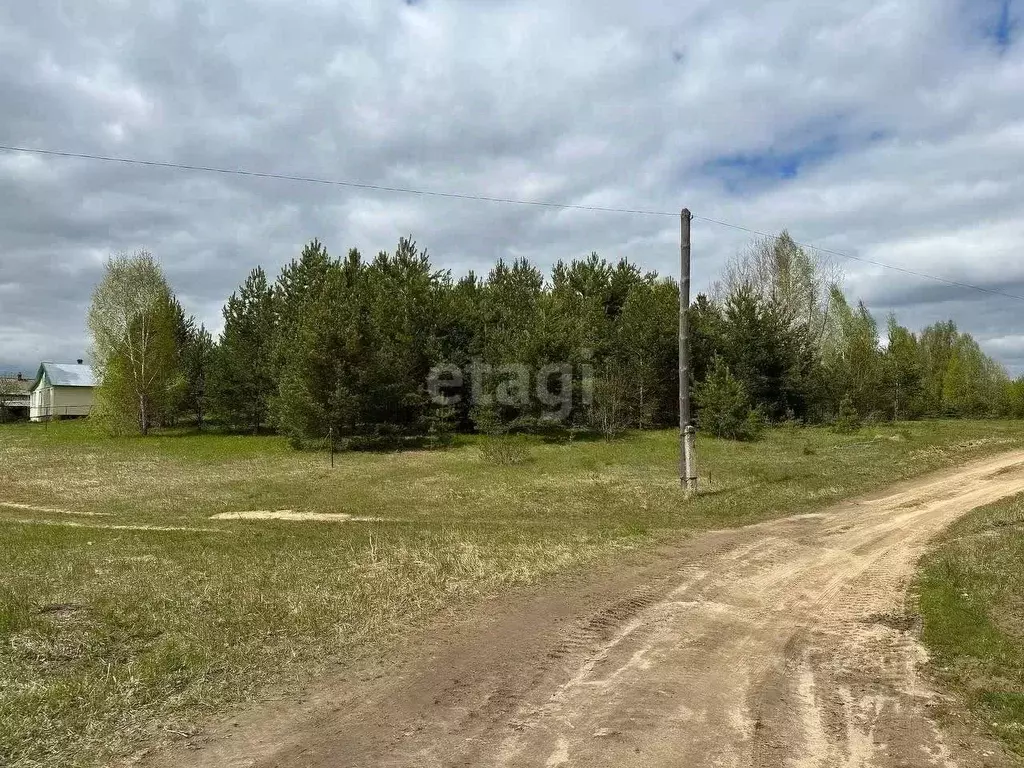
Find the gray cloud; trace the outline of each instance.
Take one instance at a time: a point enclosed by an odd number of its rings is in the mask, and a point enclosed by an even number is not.
[[[64,3],[53,1],[0,7],[0,143],[495,196],[674,211],[686,204],[698,213],[773,233],[787,227],[798,239],[866,258],[1019,294],[1024,292],[1024,172],[1024,48],[1013,38],[1021,11],[1015,3],[1004,36],[997,3],[927,0],[840,5],[777,0],[722,5],[705,0],[674,9],[661,3],[394,0],[329,3],[240,2]],[[216,329],[221,303],[257,262],[274,271],[314,236],[339,253],[354,245],[371,254],[411,232],[443,268],[484,270],[498,257],[526,256],[543,266],[595,250],[671,274],[676,267],[676,219],[508,206],[0,152],[0,369],[79,357],[88,344],[83,321],[91,290],[109,253],[145,247],[157,254],[187,308]],[[912,327],[952,317],[1015,371],[1024,370],[1019,302],[956,289],[852,261],[845,263],[846,288],[881,315],[893,309]],[[709,287],[725,259],[745,247],[750,236],[697,220],[693,229],[697,288]]]

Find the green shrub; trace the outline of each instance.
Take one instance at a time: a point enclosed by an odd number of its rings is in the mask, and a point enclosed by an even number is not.
[[[743,384],[733,376],[727,365],[720,357],[716,357],[706,378],[695,390],[695,400],[699,410],[699,420],[701,429],[716,437],[738,440],[756,440],[763,430],[764,420],[759,410],[751,408],[749,396]]]
[[[481,449],[485,460],[492,464],[506,466],[522,464],[528,462],[532,458],[525,437],[513,435],[488,435]]]
[[[854,406],[850,396],[846,395],[842,400],[839,407],[837,418],[831,430],[837,434],[852,434],[858,432],[862,426],[862,420]]]

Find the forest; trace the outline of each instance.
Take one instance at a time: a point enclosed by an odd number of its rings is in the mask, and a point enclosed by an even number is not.
[[[409,438],[439,438],[461,431],[497,433],[558,429],[609,434],[678,424],[678,284],[625,260],[609,261],[597,255],[555,264],[548,276],[526,260],[498,261],[486,276],[438,269],[411,238],[402,238],[395,249],[366,260],[357,249],[337,258],[314,239],[272,280],[256,266],[223,307],[223,329],[217,338],[182,309],[154,256],[143,252],[111,258],[88,316],[100,385],[96,415],[114,431],[148,431],[151,427],[189,424],[252,432],[275,431],[289,436],[296,446],[334,439],[348,445]],[[720,437],[755,439],[763,426],[780,423],[823,423],[854,430],[863,422],[931,417],[1024,417],[1024,378],[1014,380],[951,320],[912,331],[890,316],[880,325],[863,303],[850,301],[842,292],[838,271],[783,235],[756,241],[728,264],[709,294],[698,294],[688,310],[695,420],[700,429]],[[475,396],[438,396],[437,369],[461,372],[462,390]],[[532,373],[551,397],[513,396],[524,370]]]

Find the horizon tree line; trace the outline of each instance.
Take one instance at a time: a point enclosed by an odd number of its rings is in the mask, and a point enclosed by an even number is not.
[[[556,263],[548,276],[526,260],[498,261],[485,276],[438,270],[411,238],[401,238],[395,250],[366,259],[354,248],[338,259],[315,239],[271,281],[258,265],[224,304],[224,327],[217,338],[183,310],[154,257],[146,251],[110,258],[88,315],[98,379],[97,415],[115,432],[147,432],[152,427],[188,423],[251,432],[278,431],[299,444],[333,438],[363,440],[441,437],[453,431],[530,431],[556,428],[613,432],[669,426],[678,422],[677,326],[679,299],[678,283],[624,260],[611,262],[596,255]],[[697,424],[720,437],[753,438],[762,424],[913,419],[927,416],[1024,418],[1024,377],[1015,381],[950,319],[915,333],[888,316],[883,343],[878,322],[862,302],[851,303],[841,291],[838,270],[803,250],[786,234],[757,241],[727,265],[712,291],[697,296],[690,308],[692,369]],[[432,369],[444,365],[474,372],[473,390],[490,392],[513,385],[506,372],[515,367],[536,371],[561,363],[574,373],[555,382],[573,405],[555,425],[540,400],[462,399],[456,404],[440,404],[427,389]]]

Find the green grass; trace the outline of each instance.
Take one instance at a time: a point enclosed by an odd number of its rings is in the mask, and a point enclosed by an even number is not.
[[[687,503],[678,489],[675,433],[642,433],[611,441],[546,442],[539,438],[517,438],[514,445],[493,446],[486,438],[459,438],[449,450],[343,454],[332,470],[325,454],[293,452],[281,438],[175,434],[112,440],[80,422],[0,427],[0,766],[90,766],[193,731],[203,718],[236,702],[306,681],[325,669],[381,653],[444,607],[457,606],[670,537],[712,527],[733,526],[806,510],[977,454],[1024,446],[1024,425],[1001,422],[928,422],[872,427],[846,437],[821,429],[778,429],[753,445],[700,439],[701,495]],[[384,518],[378,521],[336,523],[210,520],[214,513],[282,509]]]
[[[934,671],[941,681],[957,694],[988,731],[1003,740],[1019,757],[1024,758],[1024,494],[973,512],[950,529],[933,552],[924,560],[919,580],[920,608],[924,624],[923,639],[930,652]]]

